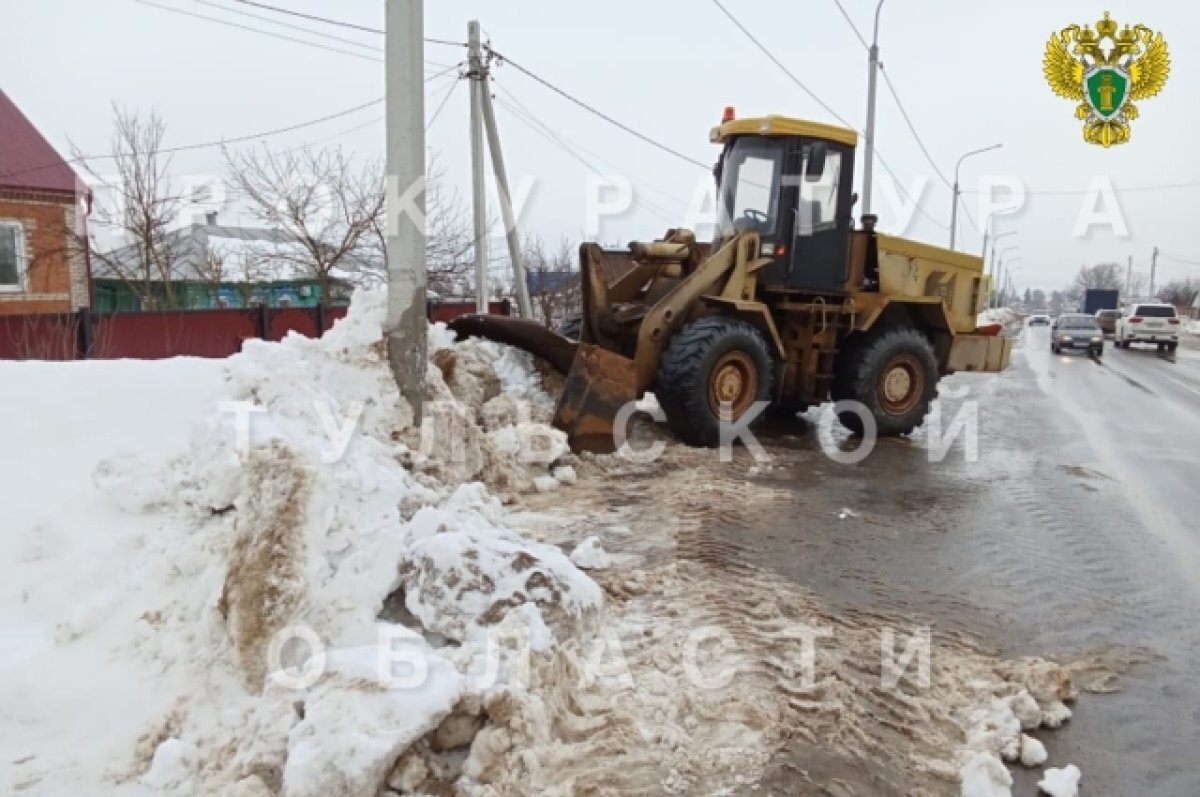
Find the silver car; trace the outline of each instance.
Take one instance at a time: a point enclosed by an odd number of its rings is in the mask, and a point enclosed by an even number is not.
[[[1104,346],[1104,338],[1102,330],[1094,316],[1082,314],[1065,314],[1056,319],[1051,329],[1051,350],[1057,354],[1067,350],[1085,350],[1092,357],[1102,357]]]

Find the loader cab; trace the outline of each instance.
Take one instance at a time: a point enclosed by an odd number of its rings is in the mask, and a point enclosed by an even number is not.
[[[760,287],[829,293],[844,292],[848,274],[849,243],[853,227],[853,174],[856,133],[848,129],[780,117],[768,117],[760,119],[728,120],[713,131],[712,139],[725,146],[715,171],[718,187],[718,239],[743,230],[757,230],[763,241],[762,254],[775,260],[759,274]]]

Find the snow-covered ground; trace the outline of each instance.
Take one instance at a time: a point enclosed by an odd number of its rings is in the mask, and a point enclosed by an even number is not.
[[[293,336],[281,344],[253,343],[229,361],[0,363],[9,419],[0,474],[8,498],[0,575],[0,734],[5,740],[0,792],[55,796],[69,794],[374,795],[391,775],[411,790],[488,766],[490,747],[470,748],[488,702],[521,692],[520,658],[593,633],[603,614],[603,593],[560,549],[527,541],[504,525],[504,509],[480,479],[502,492],[558,483],[550,473],[566,451],[562,434],[531,418],[547,405],[523,358],[482,343],[449,349],[444,330],[434,330],[428,420],[421,434],[391,383],[380,342],[381,297],[363,294],[350,317],[319,342]],[[407,762],[403,776],[391,772],[398,758],[428,734],[441,734]],[[534,399],[524,419],[516,399]]]
[[[229,361],[0,363],[8,418],[0,472],[8,520],[0,554],[0,793],[52,797],[81,794],[261,797],[356,797],[457,791],[467,795],[614,793],[718,794],[755,784],[779,744],[795,738],[847,749],[918,777],[959,783],[966,797],[1009,795],[1011,780],[1003,762],[1041,766],[1046,750],[1026,733],[1065,722],[1074,690],[1069,670],[1042,660],[998,661],[956,644],[937,647],[929,685],[901,678],[885,728],[877,723],[880,620],[872,617],[843,618],[780,580],[702,564],[722,545],[706,535],[705,507],[768,505],[771,497],[694,450],[668,444],[665,464],[632,465],[615,458],[575,458],[547,422],[552,406],[526,356],[485,342],[453,344],[443,327],[431,328],[428,400],[420,427],[392,385],[381,339],[382,296],[362,292],[348,317],[323,339],[252,343]],[[813,686],[800,680],[807,633],[819,627],[838,630],[827,646],[839,672]],[[657,495],[651,512],[621,515],[620,491],[631,484]]]

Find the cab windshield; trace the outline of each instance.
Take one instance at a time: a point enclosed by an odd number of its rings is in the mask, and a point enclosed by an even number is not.
[[[783,148],[781,142],[764,138],[740,138],[731,145],[724,158],[720,183],[720,201],[719,224],[722,237],[741,231],[755,231],[765,238],[773,236],[778,232],[780,187],[783,170]]]

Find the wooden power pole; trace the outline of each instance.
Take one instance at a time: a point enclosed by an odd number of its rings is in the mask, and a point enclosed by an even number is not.
[[[386,0],[386,93],[388,202],[387,242],[388,284],[387,343],[389,362],[402,397],[412,408],[416,425],[422,420],[427,354],[425,188],[425,132],[423,14],[423,0]]]

